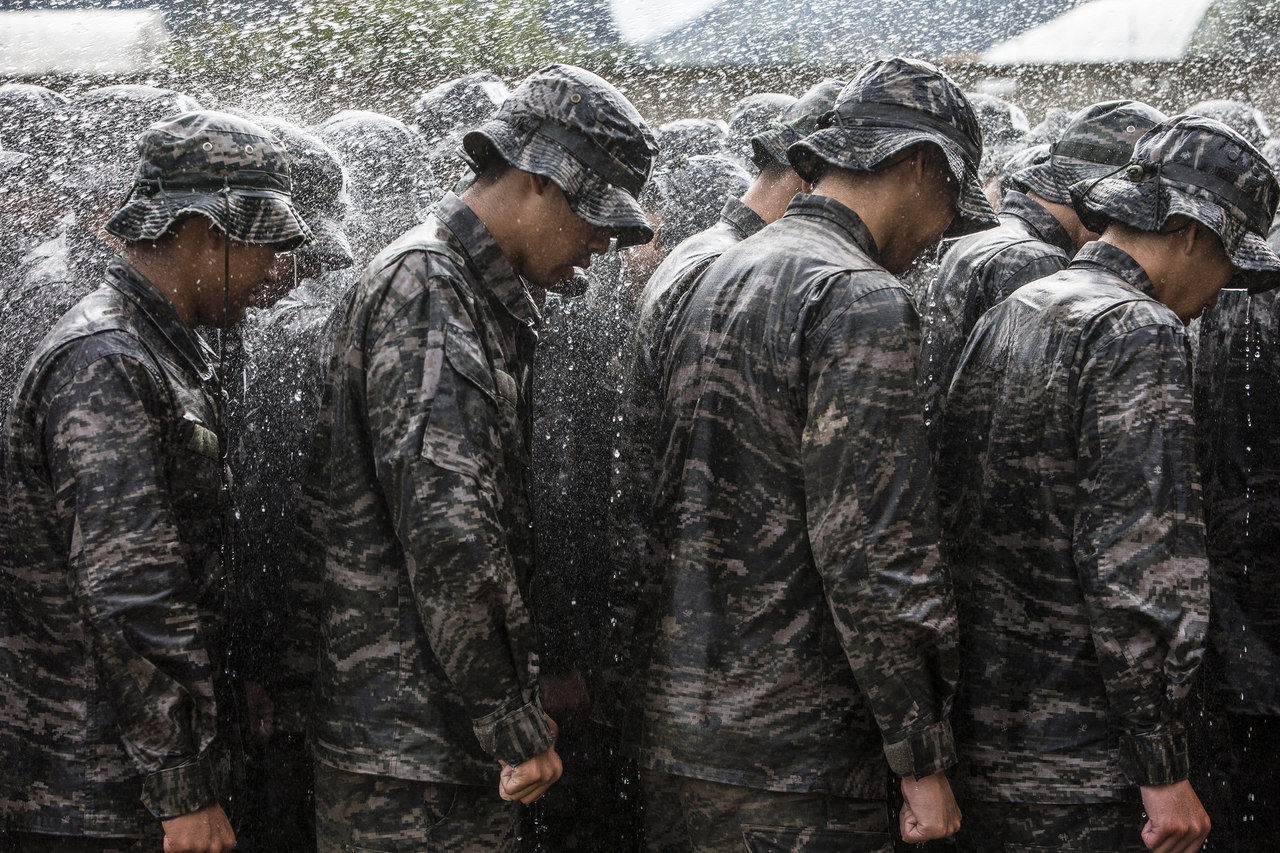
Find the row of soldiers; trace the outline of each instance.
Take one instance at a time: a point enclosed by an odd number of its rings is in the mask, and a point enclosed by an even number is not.
[[[1215,819],[1267,794],[1265,732],[1271,686],[1211,714],[1230,785],[1192,784],[1186,717],[1210,619],[1187,327],[1231,280],[1264,298],[1280,262],[1265,242],[1279,191],[1258,146],[1222,123],[1116,100],[1061,119],[1039,146],[1014,107],[963,92],[928,63],[894,58],[794,98],[767,94],[744,101],[730,123],[691,119],[652,131],[616,88],[585,70],[551,65],[514,90],[486,75],[443,84],[421,99],[414,126],[351,110],[307,131],[274,118],[205,111],[177,92],[122,86],[87,94],[112,104],[98,128],[44,161],[39,145],[2,160],[21,226],[4,230],[5,479],[0,755],[12,772],[0,786],[7,850],[123,850],[215,850],[356,850],[526,849],[880,850],[952,836],[965,850],[1200,848],[1210,824],[1196,791],[1223,793]],[[87,148],[136,125],[148,115],[127,201],[96,229],[124,168]],[[1256,601],[1236,594],[1228,622],[1270,653]],[[88,115],[28,86],[3,88],[57,117]],[[919,263],[945,239],[941,268]]]

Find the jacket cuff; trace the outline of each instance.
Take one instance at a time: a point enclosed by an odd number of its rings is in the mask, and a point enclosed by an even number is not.
[[[1121,769],[1134,784],[1142,786],[1172,784],[1189,778],[1190,766],[1187,734],[1179,727],[1165,727],[1149,733],[1122,735],[1119,740]]]
[[[215,757],[213,749],[208,749],[197,758],[180,765],[146,774],[143,780],[142,803],[157,820],[167,820],[197,811],[219,801],[228,770],[224,762]]]
[[[899,777],[913,776],[919,778],[943,771],[956,764],[956,749],[950,722],[945,720],[910,734],[906,739],[884,744],[884,753],[892,771]]]
[[[473,730],[482,748],[494,758],[515,766],[545,751],[554,745],[554,736],[551,729],[551,724],[543,710],[540,700],[535,696],[532,701],[524,702],[523,697],[510,700],[496,711],[472,721]]]

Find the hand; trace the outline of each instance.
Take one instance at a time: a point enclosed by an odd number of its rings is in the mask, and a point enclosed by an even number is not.
[[[161,822],[164,832],[163,853],[227,853],[236,847],[236,839],[231,826],[221,806],[215,803],[200,810]]]
[[[578,670],[575,669],[568,673],[555,675],[544,674],[540,676],[538,689],[543,708],[548,715],[565,731],[572,731],[580,727],[588,719],[591,706],[591,700],[586,683]]]
[[[904,802],[900,814],[900,828],[903,839],[909,843],[919,843],[947,837],[956,833],[960,828],[961,814],[947,779],[943,773],[935,773],[922,778],[904,777],[901,786]]]
[[[274,732],[274,703],[264,687],[259,682],[248,680],[244,683],[249,722],[250,734],[259,740],[264,742],[269,740]]]
[[[561,777],[562,767],[560,759],[553,746],[514,767],[500,760],[501,767],[499,783],[499,793],[501,798],[508,801],[518,800],[527,805],[539,799]],[[549,722],[554,736],[559,732],[554,720],[548,716]]]
[[[1141,795],[1148,820],[1142,831],[1142,839],[1147,848],[1157,853],[1191,853],[1200,849],[1210,830],[1210,820],[1188,780],[1171,784],[1140,787]]]

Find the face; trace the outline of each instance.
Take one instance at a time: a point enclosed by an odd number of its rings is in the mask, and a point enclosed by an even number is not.
[[[275,246],[243,243],[232,240],[230,247],[229,259],[228,304],[227,323],[233,325],[243,319],[249,307],[269,307],[287,291],[279,286],[281,280],[276,269],[277,253]],[[287,254],[281,253],[282,262],[288,258]]]
[[[559,282],[571,280],[576,268],[588,269],[593,254],[601,254],[608,251],[613,234],[611,230],[586,222],[573,212],[560,188],[549,180],[534,201],[534,220],[537,226],[522,255],[518,272],[530,285],[555,292],[559,289]]]

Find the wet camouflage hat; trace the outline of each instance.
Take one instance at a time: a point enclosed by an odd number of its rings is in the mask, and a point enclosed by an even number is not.
[[[1126,100],[1099,103],[1085,108],[1075,115],[1058,140],[1052,144],[1050,162],[1026,168],[1013,176],[1014,185],[1031,191],[1052,203],[1071,205],[1070,186],[1079,181],[1103,177],[1131,160],[1135,143],[1148,131],[1166,118],[1161,112],[1141,102]]]
[[[562,189],[573,212],[586,222],[616,231],[619,247],[652,241],[653,232],[637,200],[653,169],[657,148],[652,133],[638,112],[611,84],[592,73],[570,65],[552,64],[528,77],[501,106],[494,117],[464,137],[463,144],[470,165],[479,174],[496,156],[519,169],[551,179]]]
[[[1033,146],[1042,144],[1047,145],[1054,143],[1061,137],[1062,133],[1070,124],[1074,118],[1074,113],[1061,107],[1049,107],[1046,111],[1045,118],[1038,124],[1032,127],[1025,139],[1025,144]]]
[[[414,125],[427,144],[432,147],[450,141],[459,142],[461,133],[476,127],[490,117],[510,94],[510,90],[500,78],[489,72],[475,72],[440,84],[420,96],[413,107]]]
[[[9,83],[0,86],[0,149],[15,151],[44,156],[60,151],[66,144],[66,138],[69,134],[68,119],[68,99],[52,90],[33,84]]]
[[[296,248],[311,239],[311,233],[292,205],[289,157],[279,142],[260,126],[248,120],[220,112],[202,111],[187,113],[152,125],[140,136],[137,146],[140,157],[130,198],[105,224],[106,231],[128,242],[159,239],[178,221],[197,214],[211,220],[229,237],[240,242],[273,245],[285,249]]]
[[[834,108],[837,98],[848,81],[827,78],[811,87],[793,104],[781,113],[769,128],[752,138],[753,161],[761,170],[772,163],[791,169],[791,164],[787,157],[787,151],[790,146],[817,130],[820,119]]]
[[[1033,167],[1049,164],[1051,153],[1051,146],[1047,144],[1038,144],[1022,149],[1008,158],[1003,165],[1000,174],[1000,183],[1003,188],[1025,191],[1028,187],[1017,179],[1017,175],[1024,170]]]
[[[1187,115],[1170,118],[1153,128],[1137,142],[1130,164],[1103,178],[1082,181],[1071,186],[1071,195],[1082,222],[1091,230],[1101,233],[1111,220],[1148,232],[1161,231],[1170,217],[1181,214],[1199,222],[1217,234],[1233,264],[1245,274],[1250,290],[1262,290],[1274,286],[1273,275],[1280,271],[1280,260],[1265,241],[1280,197],[1280,187],[1268,162],[1244,138],[1219,121]]]
[[[751,184],[751,176],[741,166],[724,157],[697,155],[656,171],[641,197],[641,205],[649,210],[656,206],[661,212],[661,243],[669,250],[695,234],[715,224],[727,198],[740,198]]]
[[[695,156],[716,156],[723,153],[728,137],[728,125],[721,120],[709,118],[684,118],[667,122],[657,128],[655,138],[660,151],[655,168],[659,168]]]
[[[738,101],[731,111],[728,121],[728,136],[725,142],[725,152],[731,157],[749,167],[754,169],[752,138],[768,129],[776,122],[783,111],[797,102],[797,98],[787,94],[767,92],[750,95]]]
[[[940,147],[960,188],[956,215],[944,237],[956,237],[991,227],[998,222],[976,175],[982,152],[982,134],[973,110],[960,88],[938,68],[924,61],[897,57],[871,63],[841,91],[833,110],[819,121],[819,130],[788,148],[788,157],[798,174],[807,181],[816,181],[826,165],[857,171],[872,171],[903,150],[924,141]]]
[[[298,126],[274,117],[258,117],[255,121],[280,141],[289,157],[292,183],[291,198],[293,205],[312,233],[313,239],[297,250],[298,254],[314,258],[328,269],[343,269],[352,266],[354,262],[350,243],[343,230],[343,224],[349,204],[343,166],[337,153],[320,139]]]

